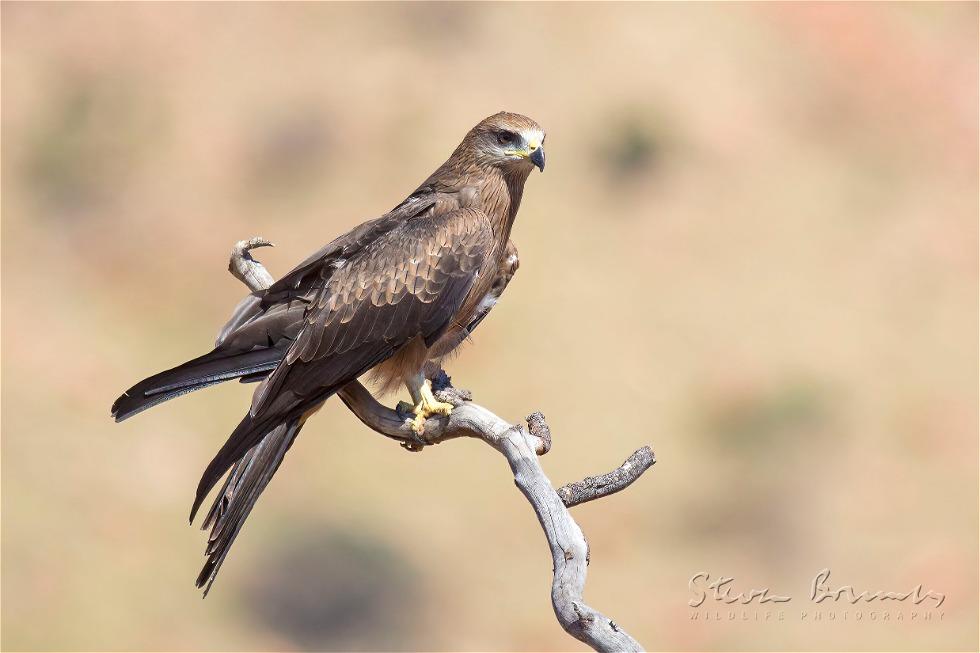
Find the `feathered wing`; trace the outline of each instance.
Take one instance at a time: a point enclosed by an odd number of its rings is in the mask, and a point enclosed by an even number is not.
[[[358,256],[363,249],[386,234],[400,227],[408,221],[423,215],[433,208],[435,201],[431,196],[415,197],[411,196],[382,217],[365,222],[327,244],[280,278],[263,293],[262,304],[264,306],[283,301],[289,297],[305,295],[322,287],[323,280],[340,262]]]
[[[302,328],[273,373],[257,388],[251,409],[203,473],[191,513],[192,520],[205,497],[227,471],[238,463],[211,512],[214,529],[209,546],[210,559],[198,582],[211,581],[256,499],[294,440],[305,416],[341,387],[376,366],[417,337],[432,345],[452,324],[493,245],[493,235],[487,215],[471,208],[438,215],[431,211],[415,217],[378,237],[349,258],[333,258],[323,264],[318,273],[322,283],[306,310]]]
[[[308,306],[322,287],[324,278],[339,261],[354,257],[372,242],[432,207],[434,201],[427,197],[411,197],[390,212],[381,217],[362,224],[323,247],[287,274],[269,289],[246,296],[235,309],[229,321],[219,332],[215,349],[207,354],[143,380],[129,389],[114,402],[111,413],[117,422],[172,398],[231,379],[257,380],[267,375],[275,368],[303,325]]]

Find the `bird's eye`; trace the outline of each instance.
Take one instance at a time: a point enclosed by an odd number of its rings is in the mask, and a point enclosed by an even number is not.
[[[508,131],[504,130],[497,133],[497,140],[500,145],[508,145],[513,143],[517,140],[517,136],[515,133]]]

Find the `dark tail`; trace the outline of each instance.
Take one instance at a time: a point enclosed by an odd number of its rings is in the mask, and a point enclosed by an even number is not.
[[[308,417],[319,409],[337,389],[329,387],[310,397],[302,397],[287,393],[256,414],[249,410],[206,468],[199,483],[190,514],[191,523],[209,493],[228,472],[228,478],[204,522],[204,528],[213,527],[207,550],[208,560],[197,580],[198,587],[205,586],[209,589],[230,547],[259,496],[279,466],[285,454]],[[274,376],[265,380],[264,385],[274,381]]]
[[[196,581],[196,586],[204,589],[204,597],[208,593],[231,547],[257,500],[279,467],[286,453],[297,436],[305,421],[300,417],[278,425],[236,462],[202,525],[202,530],[211,529],[206,550],[207,560]]]
[[[145,379],[128,390],[116,400],[110,412],[116,421],[120,421],[167,400],[220,382],[245,376],[253,377],[273,370],[283,355],[283,350],[269,348],[243,352],[230,352],[217,349],[205,355]]]

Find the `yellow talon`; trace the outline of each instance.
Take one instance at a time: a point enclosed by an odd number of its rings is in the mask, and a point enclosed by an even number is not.
[[[412,421],[412,429],[418,436],[424,433],[425,422],[427,418],[433,415],[449,415],[453,409],[453,405],[445,402],[438,401],[434,396],[431,389],[431,382],[426,379],[419,389],[420,400],[418,404],[414,407],[413,411],[416,416]]]

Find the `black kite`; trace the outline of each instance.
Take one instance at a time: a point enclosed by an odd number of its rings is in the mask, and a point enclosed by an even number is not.
[[[230,379],[261,382],[253,396],[251,408],[205,470],[191,512],[191,522],[210,490],[231,470],[203,526],[213,528],[207,551],[209,558],[196,583],[209,588],[243,522],[309,416],[342,387],[369,371],[385,391],[406,383],[414,403],[414,428],[421,433],[427,416],[448,413],[453,406],[437,401],[422,370],[451,353],[488,313],[517,267],[516,251],[509,239],[527,177],[535,166],[544,170],[544,132],[533,120],[521,115],[503,112],[486,118],[470,131],[448,160],[398,206],[329,243],[264,291],[255,292],[240,303],[211,352],[138,383],[116,400],[111,411],[117,422],[174,397]]]

